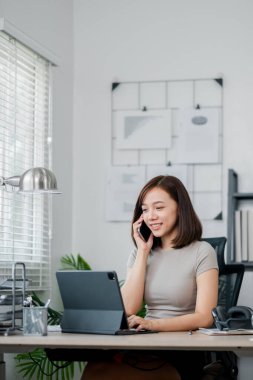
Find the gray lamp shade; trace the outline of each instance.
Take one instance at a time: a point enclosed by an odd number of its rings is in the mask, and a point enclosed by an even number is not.
[[[57,183],[55,175],[48,169],[41,167],[35,167],[37,168],[32,168],[23,173],[20,177],[19,186],[19,192],[36,193],[41,193],[45,192],[52,193],[60,193],[57,188]]]

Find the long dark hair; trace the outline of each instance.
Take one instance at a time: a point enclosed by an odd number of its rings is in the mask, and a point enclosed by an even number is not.
[[[202,233],[202,225],[193,207],[188,193],[182,182],[177,178],[173,176],[164,176],[160,175],[152,179],[144,186],[139,195],[135,207],[132,222],[133,223],[138,220],[142,213],[142,205],[145,197],[149,191],[155,188],[159,188],[167,192],[174,201],[176,201],[178,208],[177,234],[172,242],[174,248],[181,248],[190,244],[194,241],[201,239]],[[151,248],[161,247],[161,238],[154,237],[153,247]],[[133,235],[133,230],[132,232],[132,238],[136,246],[136,244]]]

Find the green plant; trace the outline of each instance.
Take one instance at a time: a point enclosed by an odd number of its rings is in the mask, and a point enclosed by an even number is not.
[[[137,315],[143,318],[146,316],[146,305],[144,301],[142,304],[142,305],[141,309],[138,311],[136,315]]]
[[[28,379],[32,379],[35,375],[37,380],[49,379],[62,380],[68,380],[73,379],[74,374],[75,370],[75,366],[79,367],[80,373],[83,369],[85,364],[81,362],[66,362],[58,361],[52,362],[48,359],[45,350],[40,348],[38,348],[29,353],[22,353],[17,355],[15,359],[19,361],[17,365],[19,372],[23,378]]]
[[[37,380],[41,380],[45,379],[52,380],[70,380],[74,378],[75,367],[77,367],[81,373],[86,363],[82,362],[68,362],[56,361],[52,362],[48,359],[44,349],[38,348],[29,353],[24,353],[18,354],[15,358],[17,362],[16,366],[17,366],[19,372],[24,379],[30,380],[35,376]],[[85,270],[91,270],[90,266],[79,253],[76,257],[72,254],[61,257],[61,261],[62,269]],[[62,315],[62,313],[49,307],[48,310],[48,325],[59,325]],[[32,292],[33,306],[44,306],[44,303],[35,292]]]
[[[61,260],[60,260],[63,267],[63,269],[67,269],[84,270],[91,270],[91,268],[90,266],[84,259],[80,254],[77,254],[77,258],[74,257],[73,254],[69,254],[71,255],[67,255],[61,258]]]

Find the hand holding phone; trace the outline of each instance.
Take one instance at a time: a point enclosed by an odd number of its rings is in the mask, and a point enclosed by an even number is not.
[[[143,221],[139,229],[138,230],[139,233],[143,240],[147,242],[151,234],[151,231],[144,221]]]

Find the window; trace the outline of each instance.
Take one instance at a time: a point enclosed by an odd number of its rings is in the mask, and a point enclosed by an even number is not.
[[[0,32],[0,176],[9,177],[15,175],[20,175],[29,168],[41,166],[51,168],[51,162],[50,78],[51,63],[4,32]],[[36,290],[50,288],[50,250],[51,228],[51,195],[26,195],[0,189],[0,281],[10,275],[11,262],[16,261],[24,262],[26,266],[26,275],[29,280],[29,288]]]

